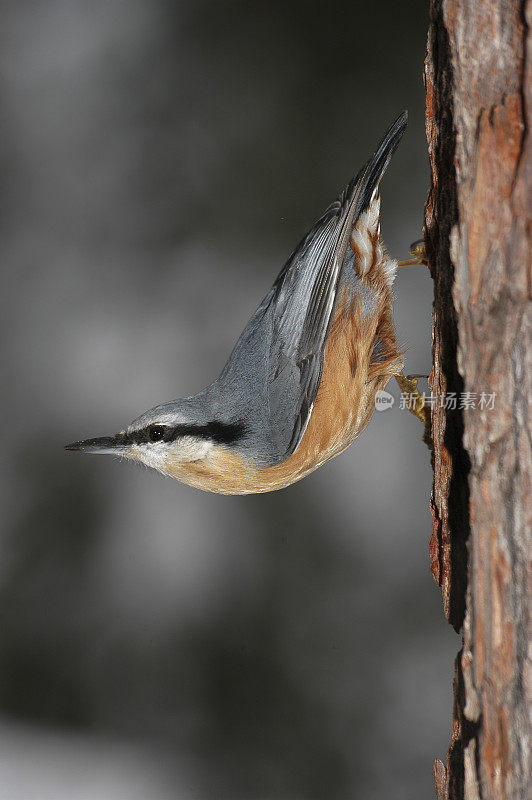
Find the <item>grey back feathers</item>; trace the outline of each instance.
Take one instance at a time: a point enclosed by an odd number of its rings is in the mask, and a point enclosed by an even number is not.
[[[236,426],[241,435],[232,442],[232,447],[260,466],[274,465],[286,459],[295,451],[305,431],[320,384],[325,347],[351,231],[359,215],[370,205],[379,183],[406,128],[408,114],[404,111],[389,128],[372,157],[306,235],[291,255],[272,287],[242,332],[219,378],[205,390],[194,397],[172,402],[146,413],[132,425],[136,428],[167,417],[183,424],[208,425],[213,423]]]

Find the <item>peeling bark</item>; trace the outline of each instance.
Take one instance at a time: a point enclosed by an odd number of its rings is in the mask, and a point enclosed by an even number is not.
[[[434,480],[431,504],[434,522],[430,546],[431,569],[442,590],[445,616],[463,636],[463,647],[456,659],[452,737],[446,765],[437,760],[434,769],[437,799],[489,800],[532,798],[530,710],[531,706],[532,652],[528,606],[531,584],[531,446],[528,400],[530,393],[530,300],[532,155],[529,135],[532,103],[529,25],[532,21],[532,0],[431,0],[431,15],[425,71],[427,98],[427,129],[432,185],[426,208],[427,253],[435,285],[432,388],[433,394]],[[445,408],[451,393],[474,400],[474,409]],[[494,409],[488,406],[494,393]]]

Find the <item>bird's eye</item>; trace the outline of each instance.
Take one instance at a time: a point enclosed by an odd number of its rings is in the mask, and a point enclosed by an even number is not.
[[[165,427],[161,425],[151,425],[148,430],[148,436],[150,441],[154,442],[162,440],[164,437],[165,431]]]

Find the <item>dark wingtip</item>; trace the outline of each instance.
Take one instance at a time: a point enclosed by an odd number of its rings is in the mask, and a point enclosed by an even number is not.
[[[362,184],[357,205],[356,216],[363,212],[370,204],[373,194],[389,164],[394,153],[406,129],[408,122],[408,111],[404,108],[386,131],[374,154],[368,161],[359,177]]]
[[[405,128],[408,122],[408,109],[402,109],[395,122],[397,123],[401,122],[401,125],[402,123]]]

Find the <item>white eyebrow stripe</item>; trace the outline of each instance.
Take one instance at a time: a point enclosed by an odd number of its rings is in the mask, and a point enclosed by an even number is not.
[[[169,413],[164,415],[149,418],[148,415],[143,415],[132,422],[125,431],[128,435],[144,429],[152,425],[160,425],[172,427],[182,425],[191,424],[189,419],[187,419],[184,415],[173,413]]]

